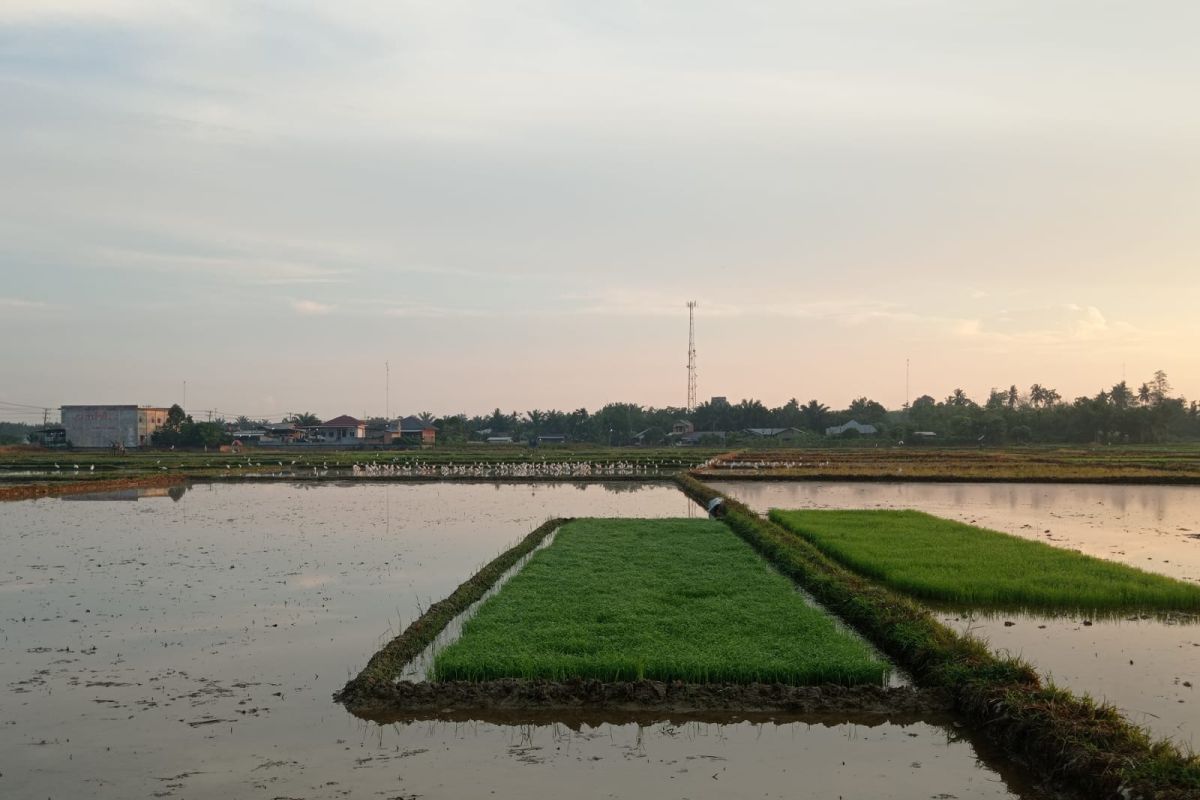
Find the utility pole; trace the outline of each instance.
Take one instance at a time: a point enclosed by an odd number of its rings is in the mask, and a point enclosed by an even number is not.
[[[187,386],[187,382],[188,381],[184,380],[182,385],[183,387],[183,391],[182,406],[186,413],[187,400],[186,399]]]
[[[688,363],[687,368],[688,374],[687,412],[694,413],[697,403],[696,356],[694,333],[694,311],[698,303],[694,300],[686,302],[689,313],[689,332]]]
[[[906,411],[910,408],[910,359],[906,357],[906,376],[905,399],[904,407]]]
[[[385,419],[390,421],[390,363],[385,360]]]

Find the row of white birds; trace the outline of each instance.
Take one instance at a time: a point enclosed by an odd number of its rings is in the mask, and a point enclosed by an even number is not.
[[[742,469],[749,470],[792,469],[808,467],[825,467],[830,465],[830,460],[805,462],[801,461],[768,461],[764,460],[752,461],[738,461],[732,460],[722,461],[718,459],[713,459],[711,464],[706,463],[704,469],[710,466],[724,470],[738,470]]]
[[[352,464],[350,476],[363,478],[384,477],[477,478],[511,477],[516,478],[575,478],[653,475],[677,471],[681,466],[662,464],[655,462],[514,462],[436,463],[408,462],[400,464],[380,463]]]
[[[310,472],[315,475],[327,475],[331,469],[340,474],[348,467],[350,477],[487,477],[579,477],[657,475],[676,472],[689,467],[703,469],[718,465],[719,459],[714,457],[694,466],[681,459],[638,461],[552,461],[434,463],[418,461],[367,462],[346,464],[324,461],[317,463],[294,458],[289,464],[279,459],[273,463],[261,460],[256,462],[248,456],[245,461],[205,462],[205,466],[232,470],[236,468],[280,468],[280,472]],[[161,471],[169,470],[159,460],[154,463]],[[58,463],[54,463],[55,470],[62,469]],[[78,463],[72,467],[77,471],[81,469]],[[87,469],[96,470],[93,463]]]

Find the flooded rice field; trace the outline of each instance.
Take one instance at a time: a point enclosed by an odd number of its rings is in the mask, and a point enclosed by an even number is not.
[[[1200,487],[1016,484],[938,484],[759,482],[712,482],[712,486],[763,513],[771,508],[911,508],[1071,549],[1184,580],[1200,583]],[[1056,617],[1020,614],[940,613],[939,618],[950,627],[989,642],[994,649],[1023,657],[1058,684],[1116,705],[1133,721],[1187,746],[1200,747],[1200,620],[1193,617],[1104,619],[1076,614]]]
[[[631,484],[277,484],[213,485],[6,503],[0,511],[0,796],[50,798],[204,797],[293,798],[520,797],[568,792],[575,796],[746,797],[799,796],[820,797],[1038,797],[1015,776],[945,720],[767,720],[718,723],[649,721],[501,723],[429,721],[379,725],[353,717],[329,698],[379,645],[503,549],[552,516],[688,516],[696,509],[675,487]]]
[[[1097,556],[1184,580],[1200,583],[1200,486],[1136,486],[1068,484],[864,483],[709,481],[708,485],[763,513],[772,508],[911,508]]]

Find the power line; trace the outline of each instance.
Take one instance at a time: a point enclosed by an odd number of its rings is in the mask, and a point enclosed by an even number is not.
[[[54,406],[39,405],[15,402],[13,401],[0,400],[0,405],[26,408],[40,411],[47,408],[54,408]]]

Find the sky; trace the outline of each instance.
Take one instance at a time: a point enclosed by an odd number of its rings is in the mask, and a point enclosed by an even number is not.
[[[1050,385],[1068,399],[1165,370],[1178,393],[1200,398],[1200,5],[1193,2],[882,0],[875,2],[527,2],[7,0],[0,4],[0,404],[0,420],[41,415],[11,404],[181,403],[190,411],[277,418],[292,412],[367,415],[595,407],[614,401],[681,406],[686,402],[687,300],[695,300],[699,397],[757,398],[771,406],[814,398],[838,408],[863,395],[898,408],[910,394],[943,397],[958,387],[982,401],[991,387]]]

